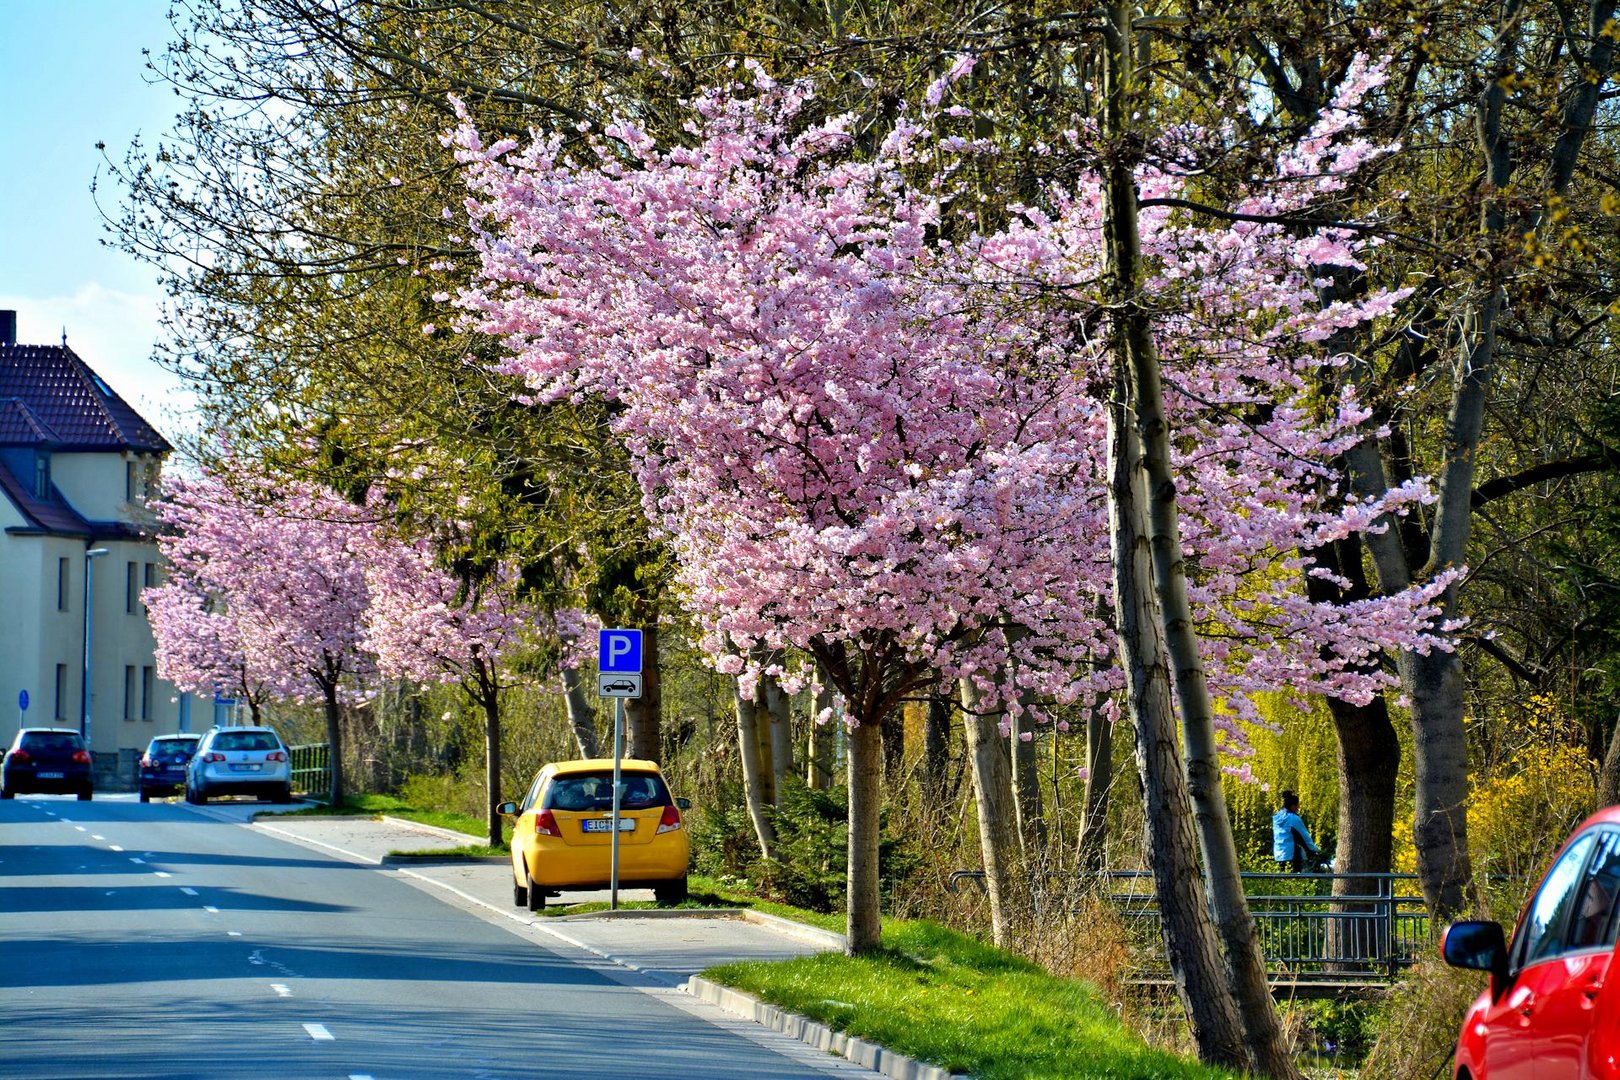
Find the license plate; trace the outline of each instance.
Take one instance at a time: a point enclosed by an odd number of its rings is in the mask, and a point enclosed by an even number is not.
[[[581,822],[583,832],[611,832],[611,819],[587,819]],[[621,817],[619,824],[619,832],[625,832],[634,831],[636,823],[635,819]]]
[[[45,771],[36,773],[37,779],[64,779],[66,775],[62,772]]]
[[[230,770],[241,772],[257,772],[261,770],[261,765],[257,764],[233,764]]]

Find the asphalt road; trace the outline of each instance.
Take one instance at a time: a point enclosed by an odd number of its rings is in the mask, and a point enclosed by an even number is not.
[[[393,876],[178,803],[139,804],[132,796],[100,796],[90,804],[60,797],[22,797],[0,806],[0,1078],[323,1078],[389,1080],[405,1078],[610,1077],[614,1080],[872,1077],[871,1073],[720,1013],[671,989],[513,923],[487,920]]]

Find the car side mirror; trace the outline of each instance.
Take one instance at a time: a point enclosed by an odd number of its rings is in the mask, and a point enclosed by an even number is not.
[[[684,811],[691,809],[692,803],[689,798],[677,797],[675,801],[677,808]]]
[[[1506,940],[1501,924],[1493,921],[1470,921],[1458,921],[1448,927],[1443,937],[1441,948],[1443,958],[1447,964],[1461,968],[1486,971],[1491,974],[1493,999],[1506,983],[1508,973]]]
[[[518,814],[518,805],[514,802],[509,801],[498,804],[496,808],[496,812],[503,815],[514,816]]]

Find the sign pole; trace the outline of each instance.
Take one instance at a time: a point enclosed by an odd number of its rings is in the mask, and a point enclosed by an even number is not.
[[[624,715],[623,698],[615,698],[613,780],[612,803],[610,887],[610,911],[618,910],[621,793],[621,768]]]

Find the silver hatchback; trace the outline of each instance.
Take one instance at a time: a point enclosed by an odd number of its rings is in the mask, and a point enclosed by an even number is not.
[[[282,803],[291,801],[291,766],[289,752],[275,731],[267,727],[215,727],[203,735],[187,768],[185,783],[185,801],[202,805],[212,797],[236,794],[248,794]]]

